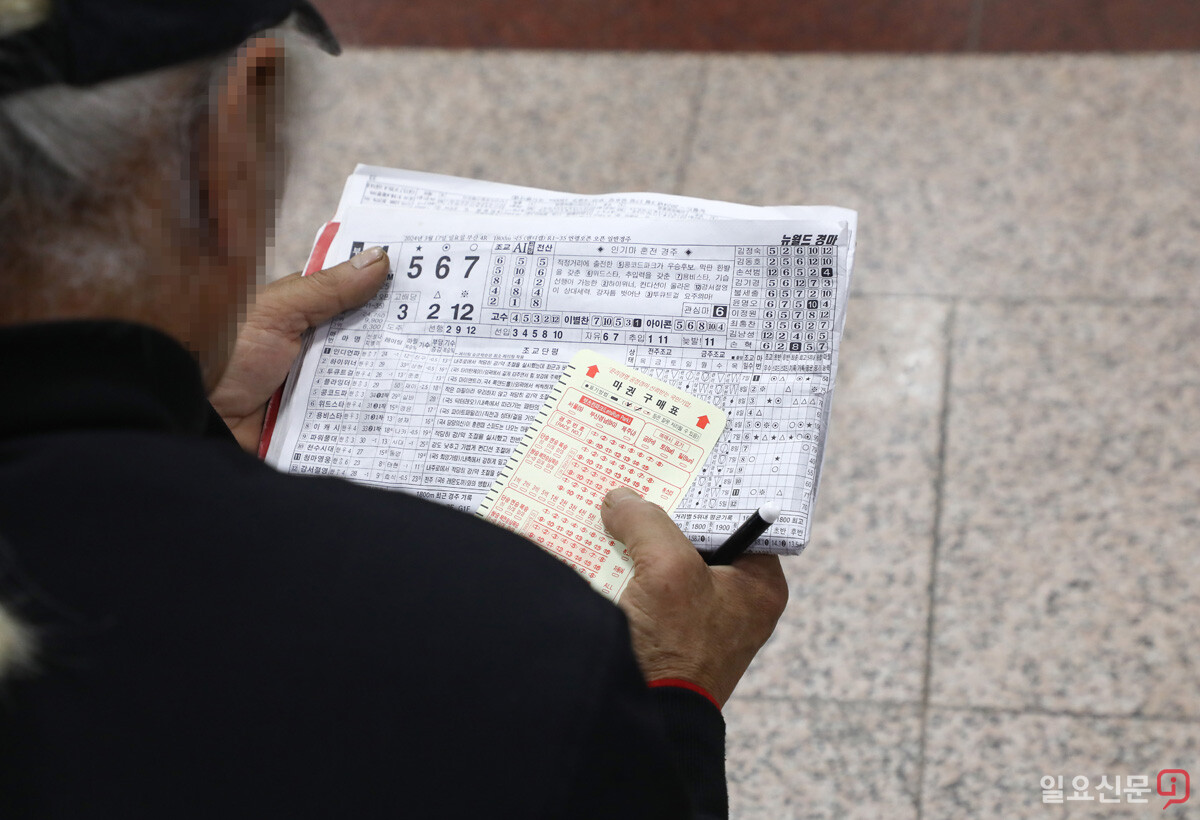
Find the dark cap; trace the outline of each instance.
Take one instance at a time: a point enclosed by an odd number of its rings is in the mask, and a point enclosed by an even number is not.
[[[341,50],[323,18],[307,0],[50,0],[46,16],[29,27],[0,37],[0,97],[50,84],[82,86],[178,64],[229,50],[257,33],[277,25],[294,14],[298,26],[330,54]]]

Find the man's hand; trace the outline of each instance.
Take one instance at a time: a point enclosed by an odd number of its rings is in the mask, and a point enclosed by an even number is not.
[[[268,285],[256,300],[238,334],[228,366],[208,398],[246,452],[256,453],[264,419],[267,402],[286,377],[300,349],[303,333],[342,312],[363,305],[381,288],[388,270],[387,257],[380,248],[372,248],[339,265],[305,276],[295,273]]]
[[[771,634],[789,596],[778,556],[744,555],[731,565],[710,567],[662,508],[644,500],[627,487],[610,491],[602,504],[602,517],[607,530],[627,546],[634,562],[634,576],[618,603],[629,619],[634,650],[646,680],[681,679],[699,686],[724,705],[752,659]]]

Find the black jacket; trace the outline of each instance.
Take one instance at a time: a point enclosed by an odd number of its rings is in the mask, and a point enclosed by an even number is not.
[[[370,817],[665,818],[725,814],[724,726],[718,711],[701,696],[679,688],[647,689],[636,666],[624,617],[568,569],[527,541],[476,519],[417,499],[333,480],[281,475],[241,451],[206,402],[196,365],[184,349],[156,331],[119,323],[75,322],[0,329],[0,599],[38,632],[39,660],[35,672],[0,682],[0,818]]]

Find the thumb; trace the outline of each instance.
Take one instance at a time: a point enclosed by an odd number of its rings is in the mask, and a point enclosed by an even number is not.
[[[678,558],[699,560],[695,548],[661,507],[644,499],[628,487],[618,487],[608,493],[604,499],[601,509],[601,517],[606,528],[610,534],[625,544],[636,565],[655,558]]]
[[[383,285],[389,268],[387,256],[379,246],[364,251],[349,260],[306,276],[297,273],[282,278],[268,286],[259,297],[256,307],[278,325],[284,325],[296,335],[311,327],[317,326],[338,314],[364,305]]]

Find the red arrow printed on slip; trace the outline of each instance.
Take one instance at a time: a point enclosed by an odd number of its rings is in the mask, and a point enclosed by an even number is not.
[[[589,377],[595,377],[599,371],[599,366],[593,365],[588,368],[586,375]]]
[[[700,429],[704,429],[709,423],[709,419],[707,415],[703,415],[697,420],[697,425]]]

